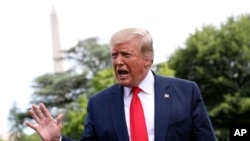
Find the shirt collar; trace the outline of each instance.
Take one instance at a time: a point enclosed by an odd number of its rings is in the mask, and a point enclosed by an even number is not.
[[[149,71],[144,79],[140,82],[138,86],[142,89],[142,91],[146,93],[147,94],[153,94],[154,92],[154,76],[152,72],[153,71]],[[124,87],[124,95],[125,97],[129,96],[130,92],[131,94],[131,89],[133,88],[128,87]]]

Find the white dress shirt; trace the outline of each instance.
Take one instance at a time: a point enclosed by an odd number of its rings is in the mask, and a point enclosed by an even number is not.
[[[149,71],[147,75],[141,83],[140,83],[138,87],[142,90],[138,95],[139,97],[143,108],[146,125],[148,133],[148,137],[149,141],[154,141],[154,107],[155,103],[154,92],[154,77],[152,71]],[[124,102],[125,114],[126,122],[128,130],[130,140],[131,140],[130,135],[130,105],[132,97],[131,88],[125,87],[124,88]]]

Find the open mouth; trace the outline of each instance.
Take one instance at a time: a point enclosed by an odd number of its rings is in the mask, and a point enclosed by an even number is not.
[[[117,71],[120,78],[123,78],[128,75],[128,71],[124,70],[119,70]]]

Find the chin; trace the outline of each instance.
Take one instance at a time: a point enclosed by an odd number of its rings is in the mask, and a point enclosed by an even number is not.
[[[123,86],[127,87],[131,87],[131,84],[127,82],[126,82],[123,80],[119,80],[118,83]]]

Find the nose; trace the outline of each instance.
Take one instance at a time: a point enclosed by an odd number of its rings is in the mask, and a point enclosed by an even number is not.
[[[123,65],[123,61],[121,56],[119,54],[117,57],[113,59],[114,66],[115,65]]]

